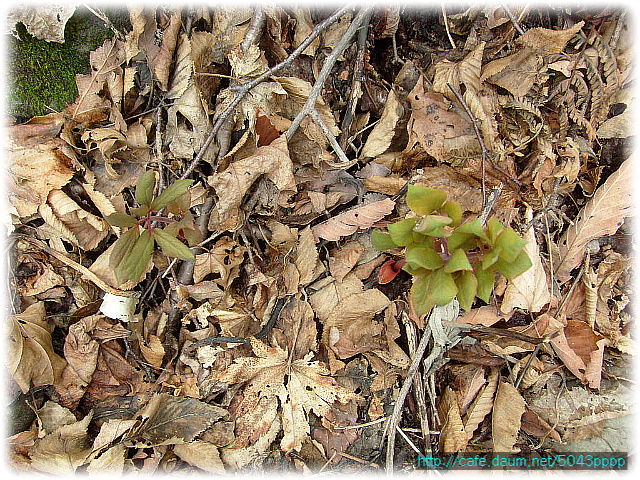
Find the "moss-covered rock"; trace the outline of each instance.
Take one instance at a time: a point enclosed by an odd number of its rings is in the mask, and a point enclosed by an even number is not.
[[[8,35],[7,44],[7,76],[7,113],[14,117],[16,121],[23,122],[35,116],[61,110],[74,101],[77,95],[75,75],[88,73],[90,69],[89,60],[89,53],[101,45],[107,39],[112,37],[113,33],[103,22],[84,7],[79,7],[66,24],[64,43],[48,42],[36,38],[27,33],[25,27],[18,23],[17,28],[20,39]],[[124,8],[117,11],[105,11],[117,29],[124,33],[128,28],[128,14]]]

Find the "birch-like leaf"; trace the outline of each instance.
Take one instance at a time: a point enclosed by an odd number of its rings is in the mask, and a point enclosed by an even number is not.
[[[396,203],[392,200],[388,198],[383,200],[370,203],[344,212],[312,228],[316,238],[323,238],[330,241],[337,241],[341,238],[352,234],[359,230],[365,230],[371,227],[375,223],[393,211]]]
[[[619,169],[615,172],[598,188],[593,196],[580,211],[574,225],[570,226],[560,239],[558,244],[559,252],[559,261],[555,262],[556,266],[555,277],[560,281],[567,281],[570,277],[570,272],[581,263],[587,243],[602,236],[614,234],[623,222],[625,217],[633,215],[632,201],[636,158],[632,156],[623,162]]]

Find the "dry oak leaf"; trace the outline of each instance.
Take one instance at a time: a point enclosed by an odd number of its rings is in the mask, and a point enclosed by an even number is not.
[[[246,249],[228,236],[224,236],[218,240],[212,249],[208,252],[196,256],[194,268],[194,283],[197,284],[210,274],[214,275],[213,279],[217,284],[226,289],[231,282],[238,276],[239,272],[237,267],[244,261],[244,256]]]
[[[444,391],[437,406],[442,424],[440,431],[439,444],[439,451],[443,453],[453,453],[461,451],[466,447],[467,441],[467,436],[460,413],[456,392],[447,386]]]
[[[59,382],[63,370],[67,363],[64,359],[54,352],[49,324],[45,319],[45,309],[44,302],[39,302],[30,306],[19,314],[10,316],[7,322],[7,328],[9,329],[6,360],[7,368],[24,394],[32,387],[55,384]]]
[[[359,230],[366,230],[371,227],[374,223],[380,220],[392,212],[395,207],[395,202],[387,197],[386,199],[369,203],[365,205],[351,209],[313,227],[313,232],[316,238],[323,238],[330,241],[338,241],[342,237],[351,235]]]
[[[215,382],[222,385],[229,385],[239,383],[246,383],[241,400],[235,411],[236,418],[249,414],[259,407],[261,402],[279,397],[284,434],[280,446],[284,452],[300,451],[303,441],[309,437],[310,428],[308,415],[312,412],[321,418],[330,415],[333,405],[336,401],[344,404],[351,400],[360,399],[358,395],[339,385],[329,376],[329,372],[324,364],[318,361],[310,361],[314,355],[312,351],[300,359],[292,360],[287,351],[277,347],[269,347],[256,338],[251,338],[251,344],[256,357],[243,357],[238,359],[227,369],[214,377]],[[277,403],[270,401],[271,408],[277,408]]]
[[[74,174],[72,167],[77,161],[76,156],[71,147],[58,137],[60,131],[64,122],[62,114],[52,114],[42,117],[35,117],[27,123],[8,127],[8,135],[7,150],[9,163],[8,171],[9,175],[9,201],[17,212],[18,216],[23,217],[34,214],[40,205],[45,202],[51,190],[58,189],[67,184]]]
[[[634,215],[633,200],[634,171],[637,158],[633,156],[623,162],[619,169],[610,176],[596,191],[592,198],[583,206],[578,215],[576,222],[567,229],[560,239],[558,245],[559,260],[554,262],[556,266],[555,277],[562,282],[570,279],[570,272],[581,263],[587,243],[602,236],[614,234],[623,222],[625,217]]]
[[[492,411],[494,402],[494,396],[498,385],[499,373],[497,368],[492,368],[486,383],[478,393],[473,401],[467,409],[463,417],[464,427],[467,437],[467,441],[471,440],[474,432],[487,415]]]
[[[518,42],[544,55],[561,54],[569,40],[584,26],[584,21],[580,21],[566,30],[554,30],[542,28],[533,28],[528,30],[518,40]]]

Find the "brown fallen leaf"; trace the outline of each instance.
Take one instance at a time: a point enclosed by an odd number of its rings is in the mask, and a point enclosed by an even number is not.
[[[76,4],[70,4],[44,5],[31,5],[25,4],[11,5],[11,9],[7,13],[7,27],[11,29],[11,33],[17,38],[20,39],[14,25],[20,21],[25,27],[28,33],[41,40],[64,43],[64,36],[65,26],[67,22],[73,15],[76,9]]]
[[[549,438],[558,443],[562,443],[562,440],[558,432],[553,428],[533,410],[527,405],[526,410],[522,417],[521,426],[522,431],[538,438]]]
[[[464,428],[467,437],[467,441],[470,441],[474,432],[487,415],[491,412],[494,407],[494,396],[498,387],[499,373],[498,368],[492,368],[486,383],[482,388],[466,411],[463,418]]]
[[[38,302],[25,309],[22,313],[10,316],[7,323],[9,340],[7,355],[7,369],[25,394],[31,387],[55,384],[59,383],[62,372],[67,363],[64,359],[54,352],[49,324],[45,319],[45,309],[44,302]]]
[[[602,236],[615,234],[626,216],[634,215],[632,204],[634,171],[636,160],[634,155],[623,162],[619,169],[610,176],[596,191],[592,198],[582,207],[574,224],[567,229],[558,242],[558,261],[554,262],[555,268],[555,277],[562,282],[569,280],[571,271],[580,264],[584,255],[586,244],[592,240]]]
[[[360,155],[361,158],[376,157],[384,152],[388,149],[395,134],[395,129],[399,119],[403,115],[404,110],[394,90],[390,90],[381,117],[370,133]]]
[[[456,394],[448,385],[440,397],[438,405],[438,410],[442,425],[440,429],[439,444],[439,452],[444,453],[455,453],[464,449],[467,444],[467,436],[460,413]]]
[[[207,472],[217,474],[226,472],[224,466],[220,458],[218,448],[210,443],[200,440],[196,440],[188,443],[174,445],[173,449],[174,453],[184,461]]]
[[[73,475],[78,467],[83,464],[92,450],[90,438],[87,433],[87,428],[93,415],[92,411],[80,421],[59,428],[38,441],[29,453],[32,468],[45,473],[59,475]]]
[[[521,418],[525,410],[525,402],[516,388],[511,384],[501,379],[498,385],[495,397],[492,418],[492,437],[493,451],[504,453],[515,453],[520,450],[514,448],[521,425]]]
[[[386,199],[374,202],[358,207],[351,209],[313,227],[313,232],[316,238],[323,238],[330,241],[339,241],[342,237],[351,235],[359,230],[365,230],[371,227],[373,224],[392,212],[395,207],[395,202],[387,197]]]
[[[74,175],[73,167],[77,162],[75,154],[68,144],[58,137],[64,121],[63,114],[51,114],[41,117],[35,117],[26,123],[9,127],[7,145],[9,182],[8,186],[9,202],[20,217],[29,216],[36,212],[39,205],[45,202],[51,190],[58,189],[64,186]]]

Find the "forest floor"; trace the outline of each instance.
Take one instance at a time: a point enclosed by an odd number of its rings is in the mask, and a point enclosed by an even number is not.
[[[454,453],[490,461],[500,455],[531,461],[564,453],[595,452],[616,469],[634,446],[633,414],[635,333],[632,308],[633,120],[633,25],[625,9],[481,6],[421,9],[393,6],[344,7],[334,10],[276,5],[255,7],[133,7],[117,12],[15,8],[16,39],[11,40],[10,113],[14,124],[7,127],[8,181],[8,442],[11,469],[54,474],[252,472],[257,469],[305,474],[415,471],[428,456],[444,462]],[[96,44],[69,32],[84,22],[100,30]],[[34,89],[51,95],[38,101],[28,96]]]

